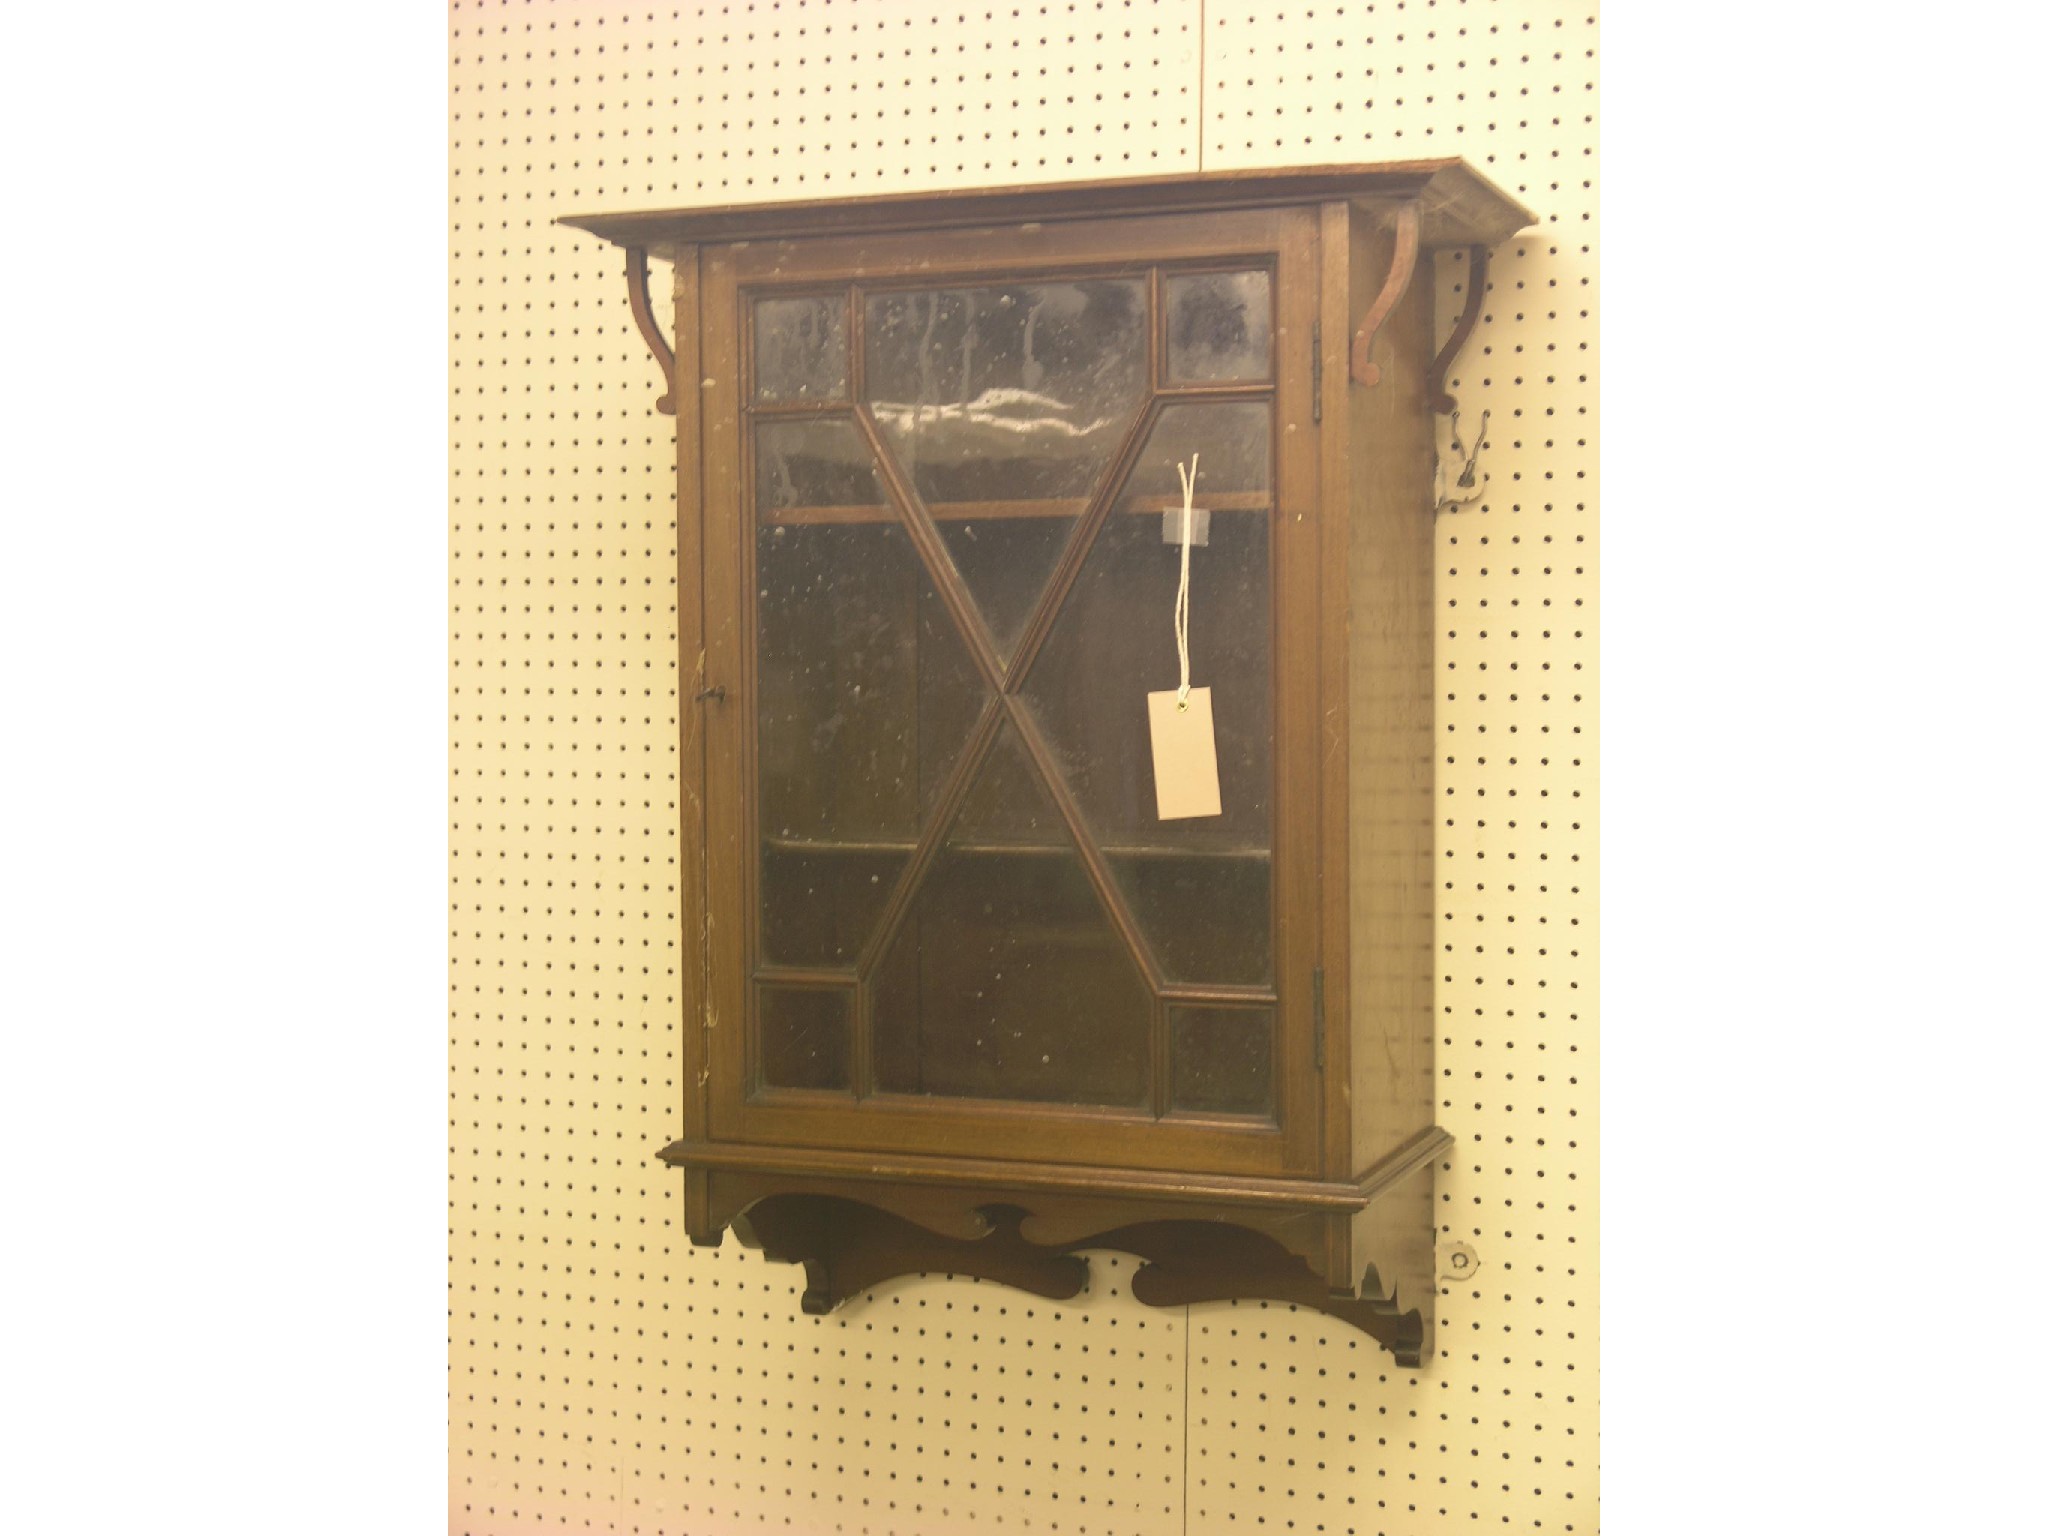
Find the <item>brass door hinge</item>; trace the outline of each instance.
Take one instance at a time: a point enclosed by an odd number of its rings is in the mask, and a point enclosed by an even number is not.
[[[1323,374],[1321,325],[1319,319],[1312,323],[1311,341],[1312,393],[1312,421],[1319,426],[1322,419],[1322,380]]]
[[[1312,1006],[1314,1037],[1313,1048],[1315,1069],[1320,1073],[1325,1068],[1325,1029],[1324,970],[1319,966],[1312,972]]]

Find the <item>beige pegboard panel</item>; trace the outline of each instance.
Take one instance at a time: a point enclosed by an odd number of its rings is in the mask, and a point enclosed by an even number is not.
[[[679,175],[689,203],[730,203],[1143,175],[1198,169],[1200,0],[860,0],[756,0],[700,6],[686,31]]]
[[[1005,1529],[1145,1536],[1247,1529],[1393,1533],[1596,1529],[1594,1263],[1594,13],[1589,6],[1093,1],[1008,5],[844,0],[633,6],[610,0],[488,0],[451,6],[450,1529],[456,1531],[931,1533]],[[818,1320],[798,1312],[799,1274],[740,1249],[696,1250],[680,1234],[678,1177],[653,1159],[676,1129],[677,981],[673,434],[610,247],[552,226],[559,213],[1461,153],[1542,214],[1542,228],[1496,253],[1485,316],[1452,379],[1469,429],[1491,409],[1485,497],[1439,520],[1443,1123],[1460,1138],[1439,1174],[1445,1239],[1470,1244],[1480,1268],[1440,1296],[1437,1361],[1404,1373],[1361,1337],[1285,1306],[1147,1310],[1123,1292],[1131,1261],[1099,1255],[1088,1295],[1060,1306],[973,1281],[901,1280]],[[1438,258],[1440,328],[1462,303],[1462,258]]]
[[[939,0],[761,0],[685,5],[491,3],[453,6],[456,110],[480,105],[547,152],[528,155],[518,199],[539,206],[573,187],[579,211],[770,201],[904,190],[1146,175],[1200,168],[1200,0],[1066,0],[997,4]]]
[[[664,1384],[657,1425],[626,1459],[623,1529],[691,1533],[763,1528],[912,1536],[997,1528],[1159,1536],[1184,1530],[1181,1488],[1185,1457],[1183,1319],[1132,1307],[1120,1290],[1131,1260],[1099,1257],[1090,1291],[1076,1301],[1056,1305],[979,1281],[895,1281],[856,1298],[827,1320],[802,1317],[792,1271],[736,1248],[686,1256],[667,1305],[657,1371]]]
[[[1439,1289],[1436,1361],[1409,1373],[1316,1316],[1274,1306],[1197,1309],[1191,1317],[1191,1460],[1190,1531],[1259,1528],[1396,1535],[1457,1530],[1584,1532],[1597,1530],[1596,754],[1597,8],[1548,0],[1207,1],[1205,41],[1205,169],[1461,155],[1538,214],[1539,226],[1494,252],[1480,321],[1449,378],[1467,446],[1489,412],[1480,499],[1437,517],[1439,914],[1439,1121],[1458,1141],[1437,1172],[1441,1242],[1467,1244],[1479,1267]],[[1438,336],[1446,336],[1466,297],[1464,253],[1436,257]]]

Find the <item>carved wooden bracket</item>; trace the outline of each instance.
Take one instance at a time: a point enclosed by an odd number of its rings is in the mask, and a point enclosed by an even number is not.
[[[1431,366],[1428,378],[1428,391],[1433,410],[1440,414],[1450,414],[1456,410],[1456,399],[1444,390],[1448,372],[1475,325],[1483,304],[1489,261],[1489,248],[1483,245],[1467,246],[1468,268],[1465,304],[1449,338]]]
[[[626,250],[629,299],[633,316],[642,336],[658,364],[668,391],[655,401],[657,412],[669,415],[675,414],[675,363],[673,350],[663,337],[654,318],[649,297],[649,270],[646,250],[641,247],[631,247]]]
[[[772,1260],[802,1264],[807,1278],[800,1305],[807,1314],[822,1315],[858,1293],[888,1279],[923,1273],[943,1273],[988,1279],[1051,1299],[1073,1298],[1085,1285],[1089,1271],[1081,1250],[1106,1249],[1133,1254],[1145,1261],[1130,1278],[1129,1293],[1142,1304],[1163,1308],[1217,1300],[1263,1300],[1307,1307],[1349,1324],[1377,1340],[1405,1369],[1421,1367],[1427,1332],[1419,1309],[1402,1310],[1397,1296],[1370,1269],[1359,1295],[1333,1294],[1305,1260],[1266,1234],[1214,1220],[1157,1220],[1128,1225],[1049,1246],[1036,1245],[1022,1231],[1030,1213],[1010,1204],[981,1207],[987,1231],[979,1237],[945,1236],[860,1202],[826,1194],[782,1194],[762,1198],[733,1219],[733,1231]]]
[[[1405,293],[1414,273],[1420,243],[1420,218],[1416,202],[1406,200],[1394,210],[1395,246],[1392,262],[1383,287],[1353,337],[1350,356],[1351,379],[1360,385],[1371,386],[1380,382],[1381,371],[1378,365],[1370,360],[1370,349],[1378,331]]]

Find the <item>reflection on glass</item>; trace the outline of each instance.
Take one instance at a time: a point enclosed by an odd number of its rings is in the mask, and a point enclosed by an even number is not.
[[[1173,1109],[1184,1111],[1272,1115],[1272,1009],[1257,1007],[1175,1007],[1170,1008]]]
[[[866,392],[880,428],[938,522],[942,536],[1002,655],[1007,656],[1090,494],[1146,391],[1146,302],[1143,282],[1125,279],[873,294],[866,301]]]
[[[1170,981],[1264,984],[1272,980],[1271,856],[1273,816],[1270,532],[1269,405],[1171,405],[1163,413],[1132,478],[1099,534],[1021,690],[1049,739],[1088,826],[1107,854],[1120,889]],[[1174,460],[1201,455],[1197,504],[1213,508],[1209,544],[1189,551],[1191,680],[1213,690],[1222,814],[1215,817],[1161,822],[1157,815],[1145,695],[1176,686],[1180,674],[1172,619],[1179,578],[1179,549],[1162,541],[1160,510],[1180,503]]]
[[[763,1084],[770,1087],[845,1090],[850,1088],[852,989],[825,989],[764,985],[757,987],[761,1075]]]
[[[1145,303],[1143,282],[1133,279],[873,294],[867,300],[866,397],[927,503],[1002,502],[1085,497],[1146,387]]]
[[[764,421],[755,423],[756,460],[755,497],[759,522],[877,522],[894,520],[863,440],[851,421],[839,419]]]
[[[844,295],[762,299],[754,307],[754,363],[755,399],[768,402],[846,399],[847,362],[846,303]]]
[[[1272,377],[1270,274],[1261,270],[1232,273],[1209,273],[1168,276],[1164,284],[1167,315],[1169,382],[1177,383],[1220,381],[1263,381]]]
[[[1057,812],[1034,777],[1011,728],[1006,725],[874,979],[876,1085],[886,1092],[1125,1106],[1143,1104],[1149,1088],[1149,991],[1099,902]]]

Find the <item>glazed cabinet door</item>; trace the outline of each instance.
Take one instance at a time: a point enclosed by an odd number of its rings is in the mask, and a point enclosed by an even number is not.
[[[1309,347],[1318,283],[1313,217],[1281,211],[706,248],[702,273],[711,1138],[1219,1172],[1316,1172],[1317,512]],[[1188,549],[1187,641],[1193,685],[1212,689],[1221,814],[1162,821],[1156,800],[1146,694],[1177,687],[1178,467],[1196,459],[1207,540]]]

